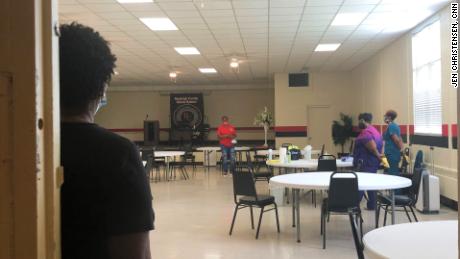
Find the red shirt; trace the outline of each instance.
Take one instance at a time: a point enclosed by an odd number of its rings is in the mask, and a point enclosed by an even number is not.
[[[218,127],[217,131],[218,135],[236,135],[236,132],[234,126],[230,124],[223,124],[223,123]],[[223,145],[227,147],[233,147],[232,138],[221,138],[220,140],[220,144]]]

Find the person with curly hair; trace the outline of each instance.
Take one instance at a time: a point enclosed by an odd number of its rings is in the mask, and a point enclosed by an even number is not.
[[[373,117],[371,113],[362,113],[358,115],[359,125],[360,132],[358,136],[355,140],[355,144],[354,149],[353,158],[354,167],[359,169],[360,172],[376,173],[379,168],[381,161],[382,150],[383,146],[383,142],[382,137],[379,132],[372,124],[372,119]],[[375,200],[376,196],[374,191],[367,191],[368,196],[367,209],[371,210],[375,210]],[[361,200],[365,192],[360,192],[360,198]]]
[[[106,40],[91,28],[77,23],[71,23],[60,26],[61,35],[59,40],[61,131],[61,162],[64,168],[64,182],[61,189],[61,213],[62,259],[111,259],[132,258],[147,259],[151,258],[150,251],[149,231],[153,229],[154,216],[150,186],[136,146],[132,142],[101,127],[94,123],[94,117],[103,102],[108,85],[114,72],[116,58],[112,53]]]
[[[396,111],[392,110],[388,110],[384,116],[384,121],[388,126],[386,130],[383,135],[384,141],[384,151],[385,155],[388,159],[389,167],[387,172],[392,175],[400,176],[400,170],[399,165],[401,158],[401,152],[404,146],[401,136],[400,129],[399,125],[395,123],[395,118],[396,120],[397,115]]]

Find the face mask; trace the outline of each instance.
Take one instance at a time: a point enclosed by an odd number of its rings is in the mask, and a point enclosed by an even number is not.
[[[361,129],[365,129],[366,128],[366,124],[363,122],[359,122],[358,127]]]
[[[391,121],[388,117],[384,116],[384,122],[387,124],[389,124]]]

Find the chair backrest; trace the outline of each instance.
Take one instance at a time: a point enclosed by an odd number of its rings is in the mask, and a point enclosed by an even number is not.
[[[413,171],[411,172],[415,173],[415,169],[421,167],[423,162],[423,151],[419,150],[416,155],[416,157],[414,163]]]
[[[409,190],[409,195],[410,195],[412,199],[414,204],[417,202],[418,198],[419,191],[421,183],[421,181],[423,174],[423,170],[425,169],[422,164],[421,166],[414,169],[412,179],[412,185]]]
[[[349,154],[353,154],[354,146],[354,142],[352,139],[350,145],[349,150]]]
[[[336,157],[333,155],[321,155],[318,159],[318,164],[317,171],[335,171],[337,170]]]
[[[144,147],[144,149],[143,147],[141,151],[142,153],[142,160],[147,161],[148,161],[149,156],[150,157],[154,157],[154,151],[153,147]]]
[[[147,174],[152,170],[154,163],[154,159],[153,157],[149,157],[148,159],[147,157],[146,163],[144,167],[146,174]]]
[[[358,259],[364,259],[364,254],[363,252],[364,246],[361,240],[361,238],[359,234],[358,229],[355,218],[354,213],[353,215],[352,211],[349,211],[349,218],[352,230],[353,236],[354,241],[356,250],[358,257]]]
[[[244,170],[237,170],[233,172],[233,182],[234,198],[236,203],[237,201],[237,196],[251,196],[256,198],[257,201],[257,194],[255,186],[255,184],[252,173],[249,172]]]
[[[355,172],[334,172],[330,177],[329,191],[328,200],[328,211],[345,212],[349,211],[350,208],[359,208],[359,199],[358,182],[358,178]]]
[[[323,144],[320,152],[320,156],[324,155],[325,149],[325,144]]]

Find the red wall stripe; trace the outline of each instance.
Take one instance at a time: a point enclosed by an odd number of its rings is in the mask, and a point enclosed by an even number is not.
[[[442,136],[444,137],[448,137],[449,135],[448,128],[448,124],[443,124],[442,127]]]
[[[307,130],[307,126],[276,126],[275,129],[276,132],[306,132]]]
[[[452,134],[451,132],[452,136],[453,137],[457,137],[457,124],[452,124],[451,126]]]

